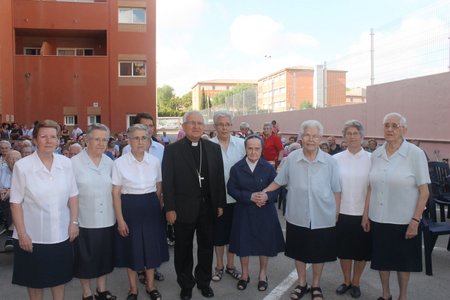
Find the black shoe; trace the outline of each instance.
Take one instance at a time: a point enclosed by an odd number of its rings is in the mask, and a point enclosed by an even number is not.
[[[350,290],[352,286],[350,285],[352,284],[348,285],[347,285],[344,283],[340,285],[336,290],[336,294],[340,295],[344,294],[349,290]]]
[[[155,269],[154,274],[154,280],[160,281],[164,281],[165,278],[163,274],[157,271],[159,270]]]
[[[214,293],[211,287],[209,286],[205,287],[198,287],[198,288],[201,292],[202,296],[207,297],[205,298],[209,298],[214,297]]]
[[[359,286],[352,286],[350,290],[350,294],[352,298],[359,298],[361,295],[361,291]]]
[[[180,299],[183,300],[190,300],[192,297],[192,289],[184,288],[183,287],[180,293]]]

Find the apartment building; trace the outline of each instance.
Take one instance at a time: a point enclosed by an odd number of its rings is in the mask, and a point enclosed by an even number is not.
[[[201,100],[204,92],[206,98],[211,98],[219,93],[230,90],[235,86],[239,84],[251,84],[256,86],[257,81],[251,80],[219,79],[217,80],[210,80],[198,82],[192,87],[192,106],[194,110],[199,110],[201,105]]]
[[[319,66],[315,68],[304,66],[296,66],[283,69],[268,75],[258,80],[258,106],[260,110],[274,112],[278,112],[303,109],[313,107],[326,107],[342,105],[346,104],[346,71],[336,70],[328,70],[324,69]]]
[[[100,122],[109,126],[114,133],[126,129],[137,112],[145,111],[156,115],[156,20],[155,0],[4,0],[0,12],[0,112],[2,122],[16,122],[30,125],[35,120],[52,119],[69,127],[77,123],[83,130],[91,123]]]

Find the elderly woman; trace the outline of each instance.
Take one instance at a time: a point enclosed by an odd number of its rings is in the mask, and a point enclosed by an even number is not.
[[[311,262],[313,271],[313,278],[311,291],[313,299],[324,299],[320,285],[321,274],[325,262],[336,261],[336,232],[335,228],[340,206],[340,194],[341,190],[337,163],[335,159],[319,149],[320,140],[323,134],[323,126],[317,120],[307,120],[301,124],[300,132],[303,145],[303,149],[295,151],[286,158],[286,162],[275,179],[265,190],[270,192],[283,185],[287,185],[286,217],[286,256],[294,259],[298,275],[298,284],[290,296],[293,300],[302,298],[309,290],[306,280],[306,264]]]
[[[11,209],[15,227],[13,236],[15,240],[14,251],[15,252],[12,283],[27,287],[30,300],[43,299],[43,288],[51,287],[53,299],[64,299],[64,284],[72,279],[73,273],[73,250],[71,242],[78,236],[78,192],[70,160],[62,155],[53,154],[57,147],[60,128],[56,121],[46,120],[37,124],[33,132],[33,140],[37,148],[36,152],[18,161],[14,167],[10,197]]]
[[[371,238],[370,234],[364,231],[361,225],[368,185],[368,177],[371,164],[370,157],[370,153],[364,150],[361,145],[364,135],[364,129],[361,123],[356,120],[350,120],[345,123],[342,133],[345,140],[348,146],[346,150],[334,155],[339,167],[340,182],[342,190],[341,195],[341,200],[340,213],[336,227],[337,239],[337,255],[339,259],[344,279],[344,283],[336,289],[336,293],[340,295],[350,291],[350,295],[354,298],[358,298],[361,296],[360,285],[360,279],[365,267],[367,261],[369,261],[371,256]]]
[[[274,203],[278,195],[278,190],[266,193],[260,192],[263,188],[272,182],[276,175],[274,168],[261,157],[264,145],[262,138],[256,135],[250,135],[245,140],[246,157],[236,163],[230,170],[230,177],[227,185],[228,193],[237,201],[234,212],[230,241],[230,251],[240,257],[242,274],[237,284],[238,290],[245,290],[249,281],[249,256],[259,256],[260,268],[257,289],[264,292],[268,286],[267,273],[268,257],[273,257],[284,250],[284,240]]]
[[[0,143],[0,168],[5,167],[7,167],[6,161],[5,159],[7,154],[11,149],[12,147],[10,142],[6,140],[1,140]]]
[[[86,136],[87,148],[72,158],[73,169],[79,192],[79,225],[80,229],[79,236],[74,242],[75,262],[75,269],[74,276],[80,278],[83,300],[94,300],[90,285],[90,279],[96,279],[96,290],[95,299],[100,300],[117,299],[106,288],[106,274],[111,273],[114,267],[113,252],[113,244],[115,219],[111,191],[112,187],[111,176],[113,162],[104,153],[109,135],[109,130],[104,124],[92,124],[87,130]]]
[[[160,161],[154,156],[146,152],[150,144],[148,129],[145,125],[137,124],[129,127],[128,134],[131,151],[114,161],[112,176],[114,209],[117,221],[117,235],[115,245],[116,267],[126,267],[130,288],[127,300],[136,300],[138,292],[136,271],[145,270],[146,274],[146,291],[152,300],[157,300],[162,298],[161,294],[154,285],[154,269],[159,267],[162,262],[168,261],[169,257],[165,231],[166,224],[162,212],[161,189],[161,168]]]
[[[399,288],[399,294],[398,299],[403,300],[407,299],[407,290],[410,272],[422,272],[421,240],[419,230],[419,223],[429,195],[428,186],[430,182],[426,158],[424,153],[421,149],[406,141],[404,137],[407,131],[406,119],[398,113],[388,113],[383,120],[385,143],[373,152],[371,158],[372,164],[369,176],[370,185],[362,224],[366,231],[372,230],[372,257],[371,268],[379,271],[383,293],[379,300],[384,300],[392,299],[389,283],[390,271],[396,271]]]

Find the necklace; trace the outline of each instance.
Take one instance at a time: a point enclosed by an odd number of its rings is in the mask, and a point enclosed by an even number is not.
[[[205,178],[201,176],[202,168],[202,147],[201,143],[198,144],[200,153],[199,162],[199,168],[196,167],[196,171],[198,176],[198,179],[200,188],[202,188],[202,180],[206,179]],[[193,144],[194,146],[194,143]]]

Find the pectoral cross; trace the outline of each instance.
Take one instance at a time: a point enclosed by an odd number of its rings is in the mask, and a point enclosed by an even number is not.
[[[198,175],[199,185],[201,189],[202,185],[202,180],[206,179],[199,174]]]

